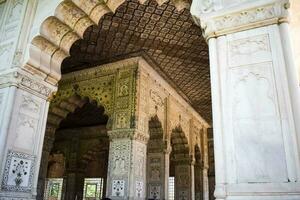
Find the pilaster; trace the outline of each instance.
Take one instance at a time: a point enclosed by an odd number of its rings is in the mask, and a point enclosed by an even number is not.
[[[209,43],[214,133],[214,143],[216,184],[215,195],[218,200],[224,199],[229,200],[233,199],[248,200],[283,199],[287,200],[300,198],[299,138],[300,128],[299,124],[300,108],[300,92],[297,80],[297,73],[292,55],[288,24],[288,16],[289,0],[267,0],[245,1],[241,3],[237,1],[231,1],[228,5],[212,0],[210,10],[203,11],[200,1],[193,2],[191,11],[196,21],[203,29],[203,34]]]

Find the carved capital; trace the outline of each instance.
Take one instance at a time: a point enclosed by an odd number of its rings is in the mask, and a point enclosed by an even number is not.
[[[221,9],[217,10],[217,6],[212,3],[211,8],[205,12],[202,10],[204,9],[199,2],[199,0],[194,0],[192,7],[191,12],[196,23],[203,29],[203,33],[204,37],[208,40],[209,38],[250,29],[273,24],[276,24],[288,21],[288,16],[289,0],[265,0],[247,1],[244,3],[236,3],[232,5],[225,6],[223,5]],[[202,2],[206,2],[209,0],[205,0]]]
[[[44,99],[48,99],[52,94],[54,92],[57,90],[57,86],[52,85],[45,81],[40,76],[36,75],[36,76],[26,72],[21,69],[17,69],[19,70],[9,72],[0,76],[0,88],[3,87],[15,86],[16,87],[21,88],[40,97]]]
[[[147,143],[149,139],[149,135],[145,134],[146,133],[141,133],[141,132],[135,129],[119,129],[121,130],[116,130],[108,131],[108,135],[110,139],[110,140],[119,139],[123,138],[123,139],[127,138],[132,140],[136,140],[146,144]]]

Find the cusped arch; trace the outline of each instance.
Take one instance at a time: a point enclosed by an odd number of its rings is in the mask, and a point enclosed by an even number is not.
[[[66,118],[69,113],[73,113],[78,108],[82,108],[84,105],[93,101],[86,97],[82,97],[76,94],[71,96],[70,97],[55,103],[54,105],[50,106],[48,114],[46,130],[46,136],[54,136],[57,128],[58,128],[61,122]],[[101,104],[97,104],[98,107],[102,107],[103,109],[103,115],[105,115],[105,109]]]
[[[114,13],[119,6],[125,2],[125,0],[63,0],[57,7],[53,16],[48,17],[42,24],[40,28],[40,35],[37,36],[32,40],[29,51],[29,59],[25,67],[27,70],[36,72],[36,70],[43,72],[47,76],[46,80],[54,84],[61,78],[61,65],[64,59],[70,56],[70,51],[75,42],[83,38],[84,35],[88,28],[94,25],[98,25],[103,16],[108,13]],[[173,3],[179,11],[190,6],[190,0],[172,0]],[[159,5],[164,3],[168,0],[156,0]],[[146,2],[146,0],[138,0],[142,4]]]
[[[164,133],[162,124],[158,116],[156,115],[155,115],[151,117],[149,121],[149,134],[150,140],[163,140],[164,138]]]
[[[197,143],[194,148],[194,152],[195,160],[197,164],[201,164],[202,160],[201,148],[200,147]]]
[[[173,154],[175,160],[179,160],[188,159],[190,158],[190,150],[188,140],[185,134],[180,125],[179,125],[172,130],[171,139],[172,154]]]

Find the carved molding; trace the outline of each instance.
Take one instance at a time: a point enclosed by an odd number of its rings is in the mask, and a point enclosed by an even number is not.
[[[126,138],[139,141],[143,143],[147,143],[149,139],[149,135],[144,134],[146,133],[141,133],[140,131],[133,129],[123,129],[119,130],[116,130],[108,131],[108,133],[110,140]]]
[[[40,79],[40,77],[36,77],[21,70],[19,71],[11,72],[7,74],[1,75],[0,84],[0,86],[5,86],[14,85],[20,88],[22,88],[41,97],[45,99],[48,99],[57,89],[57,87],[50,84],[45,81]]]
[[[288,0],[277,0],[274,2],[264,2],[256,5],[252,2],[243,4],[235,7],[226,8],[217,11],[213,11],[209,13],[205,13],[197,11],[196,4],[192,14],[195,21],[203,30],[203,34],[206,39],[244,30],[250,29],[273,24],[276,24],[288,21],[288,12],[289,4]]]

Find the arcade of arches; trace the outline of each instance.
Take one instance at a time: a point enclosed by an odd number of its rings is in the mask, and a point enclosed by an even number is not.
[[[298,74],[299,61],[294,55],[300,52],[294,36],[300,33],[298,0],[84,0],[0,0],[0,200],[48,199],[53,200],[89,200],[107,197],[114,200],[143,200],[147,199],[172,200],[300,200],[300,123],[300,92]]]

